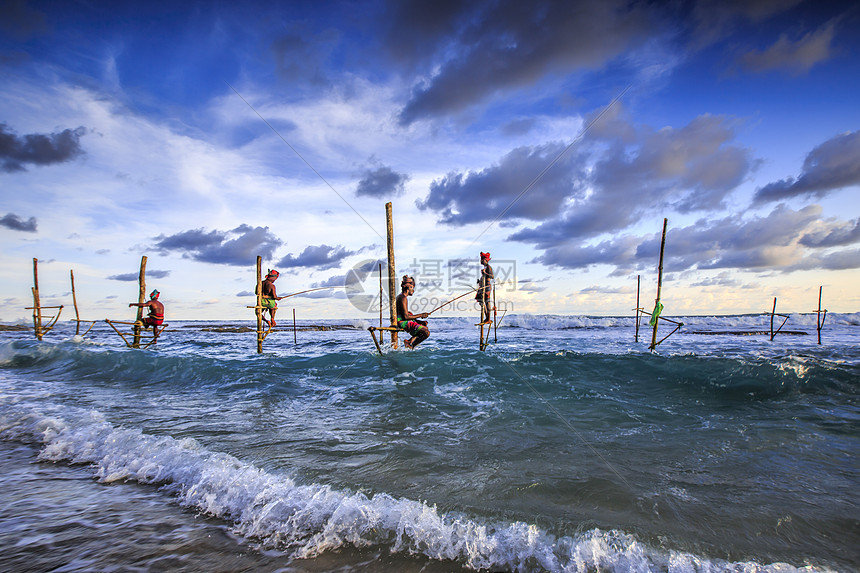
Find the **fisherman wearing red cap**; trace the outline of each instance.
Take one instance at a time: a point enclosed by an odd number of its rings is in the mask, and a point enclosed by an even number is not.
[[[284,297],[278,297],[275,288],[274,282],[279,276],[278,270],[269,270],[265,280],[262,283],[262,298],[263,314],[268,308],[270,315],[270,321],[263,316],[261,319],[272,327],[276,326],[275,317],[276,311],[278,307],[277,301]]]
[[[143,307],[148,308],[149,315],[141,320],[145,329],[153,327],[153,344],[157,341],[159,333],[158,327],[163,324],[164,316],[164,305],[157,300],[161,293],[155,289],[150,294],[150,300],[142,303],[129,303],[129,308],[134,307]]]
[[[413,314],[408,309],[408,302],[407,297],[414,293],[415,286],[415,282],[414,278],[404,274],[401,283],[401,288],[402,292],[396,298],[396,304],[397,326],[408,333],[413,337],[403,343],[410,349],[413,349],[430,335],[427,322],[419,319],[427,318],[430,313]]]
[[[475,298],[481,305],[481,323],[485,323],[490,321],[490,303],[492,291],[492,283],[494,276],[492,268],[489,264],[490,256],[490,252],[480,252],[480,260],[482,267]]]

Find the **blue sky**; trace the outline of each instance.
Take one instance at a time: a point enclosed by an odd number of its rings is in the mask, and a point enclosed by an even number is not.
[[[776,295],[781,311],[813,311],[821,285],[830,311],[860,311],[860,105],[860,9],[855,2],[743,1],[656,2],[382,1],[361,2],[132,3],[3,1],[0,8],[0,321],[27,317],[34,256],[39,259],[43,304],[71,304],[69,274],[72,269],[82,318],[123,317],[136,297],[139,259],[147,255],[147,288],[159,288],[169,316],[179,319],[250,318],[256,255],[281,272],[279,294],[332,286],[283,301],[302,318],[367,318],[378,283],[375,261],[385,257],[385,202],[394,204],[398,272],[417,275],[415,306],[435,305],[473,286],[480,251],[491,251],[500,281],[497,295],[512,312],[615,315],[631,313],[640,275],[643,306],[654,305],[661,224],[668,219],[663,300],[666,314],[766,312]]]

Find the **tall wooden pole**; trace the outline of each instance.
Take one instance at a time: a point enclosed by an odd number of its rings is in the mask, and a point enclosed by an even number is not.
[[[658,280],[657,295],[655,303],[655,310],[660,303],[661,297],[664,252],[667,226],[667,218],[664,218],[660,251],[658,271]],[[650,350],[654,350],[656,346],[656,339],[659,320],[655,319],[653,327],[653,331],[651,344],[649,347]]]
[[[41,341],[43,334],[41,330],[42,319],[40,301],[37,264],[38,262],[37,258],[33,258],[34,286],[32,290],[34,299],[34,313],[33,311],[34,329],[35,337]]]
[[[396,326],[397,319],[395,299],[396,299],[396,274],[394,244],[393,214],[392,207],[392,203],[388,202],[385,206],[386,212],[387,241],[388,268],[390,313],[391,326]],[[398,333],[395,331],[391,331],[391,342],[394,348],[398,349]]]
[[[637,290],[635,312],[635,342],[639,343],[638,342],[639,320],[640,293],[640,287],[641,275],[637,275]]]
[[[79,313],[76,298],[75,286],[73,270],[70,270],[71,289],[76,317],[76,336],[79,335],[80,324]]]
[[[496,292],[495,281],[493,284],[493,312],[494,334],[494,342],[497,343],[497,323],[498,325],[497,317],[496,296]]]
[[[262,354],[263,337],[262,324],[262,288],[261,265],[261,256],[257,256],[256,263],[256,281],[257,285],[256,290],[257,295],[255,312],[257,321],[257,353]]]
[[[139,275],[139,296],[138,303],[143,304],[146,300],[146,294],[145,273],[147,260],[147,256],[142,256],[141,261]],[[139,348],[141,337],[141,328],[143,312],[143,307],[139,306],[137,309],[136,320],[133,329],[133,341],[132,348]]]
[[[296,316],[296,312],[295,308],[292,309],[293,315],[293,320],[294,340],[294,344],[297,344],[297,337]]]
[[[384,326],[383,321],[383,293],[382,264],[378,262],[379,282],[379,325],[381,329]]]
[[[819,295],[817,317],[817,324],[818,344],[821,345],[821,332],[823,325],[821,319],[821,306],[822,294],[823,286],[820,286],[819,291]],[[826,316],[826,309],[825,311],[825,318]]]
[[[777,297],[774,297],[773,308],[771,316],[770,325],[770,338],[771,342],[773,340],[775,335],[774,332],[774,328],[773,330],[774,324],[775,310],[777,302]]]

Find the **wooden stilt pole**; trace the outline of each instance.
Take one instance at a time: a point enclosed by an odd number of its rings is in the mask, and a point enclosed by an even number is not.
[[[388,202],[385,206],[386,212],[387,240],[388,270],[389,287],[390,321],[392,327],[396,327],[397,323],[396,306],[395,302],[396,296],[396,273],[394,243],[393,214],[392,202]],[[397,330],[391,331],[391,343],[396,350],[399,344]]]
[[[297,344],[297,338],[296,317],[296,312],[295,308],[292,309],[293,312],[293,316],[294,344]]]
[[[37,266],[38,262],[37,258],[33,258],[34,286],[32,290],[34,299],[34,310],[33,314],[34,324],[34,331],[36,339],[41,341],[43,335],[41,326],[42,324],[42,320],[40,300],[38,278],[38,270]]]
[[[261,264],[261,256],[257,256],[256,263],[256,291],[257,295],[255,312],[257,321],[257,353],[262,354],[263,339],[264,339],[262,324],[262,287]]]
[[[76,293],[75,288],[74,275],[73,270],[70,270],[71,289],[76,318],[76,330],[75,335],[77,336],[79,335],[80,325],[79,313],[77,304],[76,299]]]
[[[378,262],[379,282],[379,324],[380,328],[384,326],[383,321],[383,303],[382,305],[383,297],[383,293],[382,264]]]
[[[660,303],[661,299],[661,293],[664,253],[667,225],[667,218],[664,218],[658,270],[658,280],[657,295],[655,303],[655,310]],[[653,331],[651,344],[649,347],[650,350],[654,350],[657,343],[657,332],[659,320],[655,319],[653,326]]]
[[[822,320],[821,311],[821,305],[823,285],[819,287],[819,295],[817,317],[817,323],[818,343],[820,346],[821,342],[821,331],[823,327],[826,317],[827,309],[824,310],[824,317]]]
[[[497,319],[498,315],[497,316],[496,298],[496,294],[495,281],[493,284],[493,314],[494,336],[494,343],[497,343],[497,329],[498,323]]]
[[[774,297],[773,308],[770,321],[770,340],[772,341],[773,340],[775,336],[774,329],[774,322],[775,312],[777,301],[777,297]]]
[[[145,272],[147,260],[147,256],[142,256],[141,261],[139,275],[139,296],[138,303],[143,304],[146,300],[146,295]],[[137,311],[135,324],[133,328],[133,341],[132,348],[140,348],[143,307],[138,307]]]
[[[636,296],[635,317],[635,342],[639,343],[638,342],[639,321],[639,317],[640,297],[640,287],[641,275],[637,275],[637,292]]]

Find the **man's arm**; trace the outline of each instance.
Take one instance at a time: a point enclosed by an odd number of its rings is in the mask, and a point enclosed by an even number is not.
[[[403,308],[404,312],[403,314],[404,318],[409,320],[423,318],[427,318],[429,315],[429,313],[425,313],[415,314],[411,313],[408,309],[408,300],[405,296],[403,299]]]

